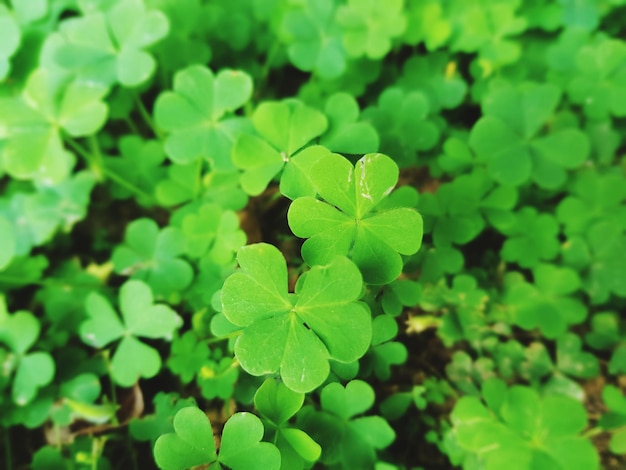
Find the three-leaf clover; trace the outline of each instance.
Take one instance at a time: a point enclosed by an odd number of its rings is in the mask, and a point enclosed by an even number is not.
[[[344,48],[350,57],[355,58],[366,56],[371,59],[379,59],[386,55],[391,49],[393,39],[403,34],[407,24],[406,17],[402,14],[403,0],[393,0],[387,1],[383,4],[374,0],[348,0],[347,4],[341,6],[337,9],[336,20],[341,28]]]
[[[171,339],[174,331],[182,325],[182,320],[175,311],[163,304],[154,305],[152,292],[146,283],[136,280],[129,280],[120,289],[119,297],[122,320],[107,299],[94,291],[86,298],[86,307],[87,319],[80,325],[80,336],[85,343],[98,348],[104,347],[121,338],[110,364],[112,376],[116,383],[125,387],[131,387],[139,377],[148,378],[154,377],[161,369],[161,359],[157,350],[139,340],[138,337],[154,339],[159,338]]]
[[[304,71],[313,72],[326,79],[339,77],[346,70],[346,53],[343,47],[339,27],[335,20],[336,4],[335,0],[308,0],[290,6],[283,16],[281,26],[284,33],[284,40],[287,44],[287,54],[292,63],[299,69]]]
[[[586,45],[580,48],[576,57],[577,74],[568,85],[568,95],[573,102],[582,105],[586,115],[593,119],[599,120],[612,115],[619,117],[626,116],[626,88],[624,84],[626,80],[626,43],[619,39],[605,39],[592,45]]]
[[[402,74],[395,84],[409,91],[421,91],[428,97],[431,113],[439,112],[442,108],[449,109],[457,107],[462,102],[467,90],[467,86],[456,70],[456,64],[447,54],[439,53],[432,53],[426,56],[413,56],[403,64]]]
[[[365,282],[376,284],[389,283],[400,274],[403,264],[400,254],[411,255],[420,248],[422,235],[422,218],[413,208],[395,207],[377,211],[375,207],[389,195],[397,183],[399,171],[397,165],[387,156],[380,154],[367,154],[353,166],[348,160],[336,154],[330,154],[318,161],[310,171],[311,180],[322,200],[311,197],[298,198],[291,205],[288,212],[288,222],[295,235],[307,239],[302,247],[302,256],[309,265],[326,264],[337,255],[349,256],[361,270]]]
[[[591,470],[599,467],[598,456],[592,443],[579,433],[587,426],[587,414],[582,404],[569,397],[556,395],[548,395],[542,398],[531,387],[514,386],[509,389],[497,378],[484,383],[482,392],[489,409],[476,397],[464,396],[458,401],[452,414],[453,434],[456,443],[472,455],[487,469],[501,468],[502,464],[518,470],[537,468]]]
[[[152,219],[142,218],[132,222],[127,226],[124,239],[124,243],[116,248],[113,253],[113,262],[115,271],[121,274],[128,275],[135,279],[141,279],[151,286],[157,296],[167,296],[175,292],[180,291],[189,286],[193,278],[193,271],[190,264],[178,257],[185,252],[185,237],[180,229],[173,227],[166,227],[162,231]]]
[[[409,2],[405,7],[405,15],[407,18],[407,23],[406,30],[403,36],[403,40],[410,45],[416,45],[423,41],[428,51],[432,51],[443,45],[450,37],[452,30],[452,26],[449,19],[444,10],[444,5],[438,0],[422,0],[418,2]]]
[[[587,317],[587,311],[583,303],[570,295],[578,291],[582,285],[578,273],[570,268],[546,264],[540,264],[533,269],[534,284],[524,281],[519,273],[509,273],[505,278],[505,292],[504,302],[512,315],[512,322],[525,329],[539,328],[544,336],[548,338],[556,338],[565,333],[570,325],[581,323]]]
[[[43,59],[76,73],[81,80],[87,83],[99,83],[107,87],[119,83],[126,87],[135,87],[147,81],[153,74],[156,67],[156,60],[145,49],[154,44],[167,35],[169,28],[168,18],[160,10],[147,10],[143,0],[113,2],[108,9],[101,11],[91,11],[81,16],[72,17],[61,22],[58,32],[49,36],[43,50]]]
[[[507,37],[522,33],[526,28],[526,19],[517,15],[521,0],[508,0],[465,2],[461,0],[454,0],[447,5],[446,11],[452,25],[452,32],[450,40],[450,47],[451,51],[473,52],[478,51],[481,62],[487,70],[515,62],[520,58],[521,48],[517,42]]]
[[[63,147],[61,130],[73,137],[80,137],[93,134],[103,126],[106,120],[108,108],[102,99],[109,89],[99,83],[74,80],[70,77],[55,71],[39,68],[30,75],[20,97],[0,98],[0,121],[5,127],[3,134],[4,145],[0,149],[0,162],[7,173],[16,179],[34,179],[48,185],[61,182],[67,178],[74,164],[74,156]]]
[[[260,442],[264,433],[263,423],[252,413],[236,413],[226,422],[222,434],[219,455],[216,450],[211,424],[205,413],[196,407],[184,407],[177,412],[173,421],[174,432],[161,435],[157,440],[154,447],[154,454],[157,465],[164,470],[183,470],[200,465],[217,463],[216,469],[253,470],[260,468],[271,470],[279,470],[281,463],[281,453],[272,443]]]
[[[540,84],[528,82],[518,86],[502,86],[488,93],[482,104],[483,115],[472,128],[469,141],[479,160],[485,162],[490,175],[498,182],[504,185],[518,186],[532,180],[542,188],[554,189],[563,185],[567,176],[566,170],[576,168],[582,164],[589,155],[590,147],[588,138],[581,130],[574,128],[563,128],[546,133],[541,132],[542,128],[552,116],[561,99],[560,88],[551,84]]]
[[[508,236],[502,247],[500,254],[505,261],[514,262],[525,268],[532,268],[538,265],[543,261],[548,261],[553,259],[558,255],[560,248],[558,237],[559,227],[553,215],[546,213],[538,213],[534,207],[526,206],[516,212],[510,225],[500,227],[501,231]]]
[[[179,376],[182,383],[186,384],[190,382],[200,370],[210,356],[210,350],[206,343],[198,341],[198,337],[194,331],[187,331],[180,337],[173,340],[172,342],[170,355],[167,361],[167,366],[171,371]]]
[[[291,199],[303,195],[311,195],[313,191],[307,175],[310,166],[322,155],[329,152],[322,147],[315,146],[309,150],[301,151],[310,141],[324,132],[328,126],[328,121],[325,115],[295,99],[291,99],[278,102],[264,102],[257,107],[251,117],[258,135],[244,134],[239,137],[232,151],[232,158],[235,165],[244,170],[241,176],[241,185],[249,195],[258,195],[264,190],[272,179],[284,168],[280,184],[281,193]]]
[[[252,95],[252,78],[246,73],[241,71],[225,69],[215,75],[210,69],[199,65],[192,65],[176,73],[174,77],[174,91],[165,91],[160,94],[155,103],[154,113],[156,124],[161,128],[169,132],[165,142],[165,150],[169,158],[176,163],[183,164],[194,162],[200,158],[208,159],[218,171],[227,171],[233,169],[230,157],[231,148],[238,134],[247,128],[248,124],[244,119],[227,115],[245,104]]]
[[[438,247],[445,247],[453,244],[465,244],[471,241],[485,229],[485,219],[489,220],[494,226],[501,226],[512,222],[513,217],[511,212],[517,201],[517,192],[514,188],[496,185],[484,171],[475,171],[469,174],[460,175],[450,182],[442,184],[435,193],[425,193],[420,198],[418,207],[424,219],[425,231],[432,232],[434,245]]]
[[[372,332],[370,314],[366,305],[357,301],[361,295],[362,279],[358,268],[348,259],[340,256],[334,257],[326,264],[314,266],[298,280],[294,295],[287,292],[287,269],[285,261],[279,250],[271,245],[262,243],[243,247],[236,256],[241,269],[226,279],[222,292],[222,311],[230,322],[244,329],[235,342],[235,353],[243,369],[253,375],[280,373],[285,385],[297,392],[309,392],[323,383],[330,373],[329,359],[351,363],[364,355],[369,346]],[[345,340],[346,334],[350,334],[350,341]]]
[[[380,416],[360,416],[373,406],[375,399],[374,389],[368,384],[360,380],[352,380],[344,386],[336,382],[331,383],[323,388],[320,396],[322,411],[316,411],[310,406],[304,407],[298,415],[297,424],[322,446],[321,462],[327,465],[339,465],[343,468],[373,468],[376,458],[376,451],[386,448],[395,440],[396,435],[385,419]]]
[[[29,352],[39,336],[41,328],[39,320],[32,314],[26,311],[18,311],[11,315],[7,310],[4,299],[0,297],[0,342],[8,348],[6,352],[0,347],[0,353],[3,357],[3,366],[9,370],[3,372],[3,376],[14,373],[11,382],[11,397],[14,403],[20,406],[24,406],[34,400],[39,389],[49,384],[53,379],[56,367],[53,359],[48,352],[40,351]]]
[[[371,121],[380,136],[380,147],[381,151],[393,156],[394,160],[403,167],[415,164],[418,152],[432,149],[439,140],[440,130],[437,124],[428,119],[431,109],[431,105],[427,96],[422,91],[412,91],[408,92],[399,87],[387,87],[380,95],[377,106],[371,106],[365,109],[362,115],[362,119]]]
[[[232,261],[234,252],[246,243],[246,235],[239,227],[239,219],[233,211],[223,210],[218,204],[203,204],[197,212],[186,215],[182,221],[181,228],[185,238],[187,254],[191,257],[200,257],[207,255],[218,264],[226,264]]]

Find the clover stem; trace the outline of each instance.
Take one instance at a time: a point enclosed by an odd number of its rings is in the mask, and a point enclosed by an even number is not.
[[[126,117],[124,120],[127,125],[133,134],[137,135],[141,135],[141,134],[137,126],[132,119],[129,118],[131,117]]]
[[[150,114],[143,103],[138,94],[135,94],[134,97],[139,113],[146,125],[150,128],[153,133],[159,140],[163,140],[163,137],[156,126]]]
[[[262,66],[257,88],[256,89],[256,95],[260,96],[262,95],[261,91],[267,82],[267,77],[268,77],[272,62],[281,44],[277,37],[273,42],[265,58],[265,60]]]
[[[231,333],[227,335],[215,338],[211,338],[203,341],[205,344],[212,344],[216,343],[236,337],[242,334],[243,330],[238,330],[236,331]]]
[[[582,438],[589,439],[606,431],[605,429],[598,427],[593,427],[582,434]]]
[[[100,178],[104,176],[114,181],[127,189],[136,195],[146,199],[152,203],[156,202],[154,197],[127,180],[117,173],[107,168],[102,164],[100,147],[95,136],[90,136],[90,144],[93,149],[93,154],[89,152],[81,145],[73,139],[66,136],[65,141],[68,145],[86,161],[90,169]]]

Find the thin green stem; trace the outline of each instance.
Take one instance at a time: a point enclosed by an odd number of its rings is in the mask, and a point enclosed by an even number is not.
[[[602,428],[603,427],[594,427],[588,430],[584,433],[583,433],[582,437],[588,439],[594,437],[603,433],[610,433],[610,434],[625,430],[626,429],[626,425],[622,426],[620,426],[614,429],[610,429],[610,430]]]
[[[588,430],[584,433],[583,433],[582,437],[586,439],[589,439],[604,432],[608,432],[606,430],[599,427],[595,427]]]
[[[99,174],[100,169],[95,166],[95,162],[93,162],[93,158],[91,154],[83,147],[79,144],[73,139],[67,136],[65,136],[64,140],[66,144],[67,144],[79,155],[84,159],[92,170],[98,174]]]
[[[265,58],[265,60],[262,66],[258,85],[256,88],[256,93],[257,99],[261,94],[261,92],[267,82],[267,77],[268,77],[272,62],[281,45],[281,44],[277,37],[273,42]]]
[[[95,136],[90,136],[90,143],[93,153],[89,152],[81,145],[72,138],[66,137],[65,142],[78,154],[85,160],[92,171],[100,178],[106,177],[114,181],[136,195],[146,199],[152,203],[156,203],[154,196],[144,191],[131,182],[125,179],[124,177],[108,168],[102,163],[102,154],[99,145]]]
[[[215,338],[212,338],[202,341],[206,344],[213,344],[234,338],[242,334],[243,330],[238,330],[227,335]]]
[[[124,120],[127,125],[129,128],[132,134],[137,135],[141,135],[141,133],[138,128],[136,124],[134,122],[130,117],[126,117]]]
[[[153,133],[159,140],[163,140],[163,137],[159,131],[152,118],[152,117],[146,108],[138,94],[135,94],[134,99],[135,97],[135,102],[140,115],[143,120],[147,126],[151,129]]]

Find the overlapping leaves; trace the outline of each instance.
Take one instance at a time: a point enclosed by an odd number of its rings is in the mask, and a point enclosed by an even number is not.
[[[103,84],[106,88],[118,82],[127,87],[135,87],[147,81],[153,74],[156,68],[154,57],[145,49],[165,37],[169,30],[168,18],[160,10],[147,10],[143,0],[133,0],[101,3],[110,7],[99,10],[91,8],[83,15],[64,20],[59,27],[59,31],[49,37],[44,50],[44,60],[72,71],[86,82]]]
[[[554,189],[563,185],[567,177],[567,170],[579,167],[589,155],[590,147],[588,139],[583,132],[575,128],[564,128],[545,133],[541,129],[551,117],[560,101],[561,93],[557,86],[549,84],[524,83],[517,88],[510,86],[503,86],[489,93],[482,102],[483,115],[472,129],[469,142],[479,160],[485,162],[490,175],[498,182],[504,185],[519,186],[531,180],[544,189]]]
[[[316,162],[310,172],[312,181],[321,199],[306,197],[296,199],[289,208],[288,219],[292,231],[299,237],[308,238],[302,246],[302,256],[309,265],[326,264],[337,255],[349,256],[360,269],[366,282],[376,284],[384,284],[392,281],[400,274],[403,265],[401,256],[415,253],[420,247],[422,235],[422,218],[413,208],[395,207],[377,211],[375,207],[391,193],[398,181],[398,166],[388,157],[381,154],[369,154],[360,159],[354,166],[346,159],[336,154],[330,154]]]
[[[73,137],[80,137],[93,134],[103,126],[106,120],[108,108],[102,100],[109,89],[99,83],[74,80],[69,76],[41,68],[31,73],[20,97],[0,98],[0,120],[4,127],[0,140],[4,140],[4,144],[0,149],[1,163],[6,172],[16,179],[34,179],[48,184],[61,182],[69,175],[74,165],[74,156],[63,147],[61,130]]]
[[[501,380],[494,379],[485,383],[482,392],[489,409],[476,397],[463,397],[458,401],[452,414],[454,438],[459,446],[469,453],[468,462],[473,456],[486,469],[495,469],[505,465],[516,470],[539,468],[590,470],[599,468],[598,457],[591,442],[580,435],[588,423],[584,407],[572,398],[556,395],[549,395],[542,398],[531,387],[513,386],[509,390]]]
[[[325,115],[295,99],[290,99],[280,102],[263,102],[255,110],[252,120],[258,135],[244,134],[239,137],[232,151],[233,162],[244,171],[241,177],[241,186],[249,195],[259,195],[284,167],[280,182],[281,193],[290,199],[314,193],[308,174],[312,164],[329,151],[323,147],[315,146],[302,150],[310,141],[324,132],[328,126],[328,121]]]
[[[198,65],[193,65],[177,72],[174,78],[174,91],[163,91],[156,100],[154,112],[156,123],[159,127],[169,132],[165,142],[165,152],[175,163],[184,164],[195,162],[199,157],[211,161],[215,168],[222,171],[231,170],[230,151],[236,137],[247,125],[244,119],[226,115],[239,108],[250,98],[252,91],[252,81],[250,76],[244,72],[233,70],[222,70],[216,75],[208,68]]]
[[[241,269],[226,280],[222,292],[223,313],[229,321],[243,329],[235,344],[235,353],[244,370],[253,375],[259,375],[279,373],[286,385],[296,392],[309,392],[322,384],[330,372],[329,359],[344,362],[353,362],[366,352],[371,338],[371,321],[368,308],[357,301],[361,295],[362,283],[361,275],[356,266],[345,257],[337,256],[325,263],[313,267],[298,279],[295,294],[287,294],[287,267],[281,253],[273,246],[262,243],[243,247],[237,257]],[[350,334],[351,342],[345,342],[345,334]]]

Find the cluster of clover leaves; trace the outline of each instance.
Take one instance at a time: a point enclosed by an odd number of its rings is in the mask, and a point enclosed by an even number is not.
[[[428,464],[411,454],[421,443],[462,469],[599,469],[596,436],[608,442],[605,461],[626,455],[626,399],[619,378],[626,370],[626,210],[624,139],[626,108],[625,0],[388,0],[6,0],[0,3],[0,408],[1,460],[8,469],[28,465],[35,470],[158,466],[166,470],[206,466],[237,470],[314,468],[400,470]],[[13,444],[26,433],[45,444],[29,451]]]

